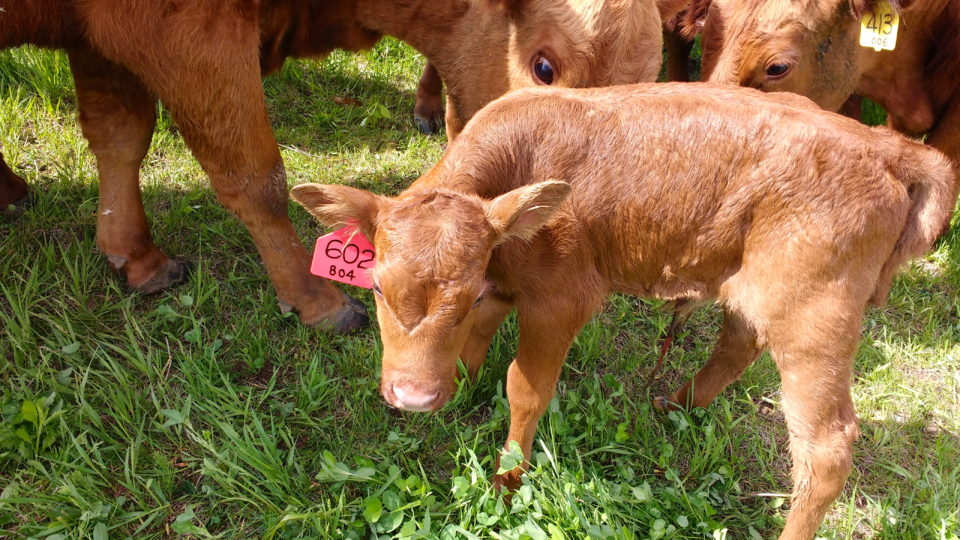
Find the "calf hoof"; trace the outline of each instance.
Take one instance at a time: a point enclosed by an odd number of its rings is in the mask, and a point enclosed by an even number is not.
[[[414,110],[414,121],[419,131],[425,135],[430,135],[438,133],[442,128],[444,123],[443,111],[424,111]]]
[[[516,491],[522,484],[521,478],[525,471],[519,468],[507,472],[503,474],[498,474],[494,475],[492,482],[494,488],[497,493],[506,492],[504,495],[508,502],[512,496],[512,493]]]
[[[187,279],[193,268],[192,262],[182,261],[171,259],[167,259],[164,265],[152,276],[142,283],[137,285],[131,285],[132,288],[143,295],[151,295],[183,283]]]
[[[658,410],[665,413],[672,411],[682,410],[682,408],[672,401],[672,398],[665,396],[659,396],[653,399],[653,406]]]

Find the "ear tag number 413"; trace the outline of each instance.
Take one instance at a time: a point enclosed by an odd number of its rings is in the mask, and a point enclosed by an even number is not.
[[[877,51],[884,50],[895,50],[899,22],[899,15],[892,7],[887,0],[880,0],[875,2],[873,10],[866,12],[861,19],[860,45]]]
[[[310,271],[314,275],[368,289],[373,287],[373,282],[369,273],[375,263],[375,256],[374,247],[364,235],[354,228],[348,226],[318,238],[316,244]]]

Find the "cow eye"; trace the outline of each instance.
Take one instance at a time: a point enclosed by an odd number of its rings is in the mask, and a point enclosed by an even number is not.
[[[484,294],[480,294],[475,300],[472,306],[472,308],[474,308],[478,306],[483,300],[485,296]]]
[[[382,291],[379,285],[380,284],[374,283],[373,288],[373,292],[377,295],[382,297],[383,295]]]
[[[553,65],[546,57],[539,53],[534,59],[532,68],[534,77],[539,84],[551,85],[554,81],[556,76],[556,71]]]
[[[788,73],[791,68],[791,65],[786,63],[776,63],[768,65],[765,71],[768,78],[773,79],[778,79],[784,77]]]

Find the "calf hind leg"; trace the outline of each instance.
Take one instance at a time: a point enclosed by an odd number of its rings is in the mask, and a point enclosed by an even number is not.
[[[154,293],[182,282],[186,277],[189,268],[185,263],[170,259],[154,245],[142,203],[139,185],[139,169],[149,147],[155,123],[155,100],[134,75],[123,68],[91,52],[72,52],[69,56],[78,98],[80,123],[91,150],[97,158],[100,187],[100,194],[97,221],[97,244],[115,269],[124,273],[129,286],[143,293]]]
[[[726,309],[720,334],[709,359],[700,371],[670,398],[664,397],[656,398],[654,404],[661,409],[669,409],[678,407],[706,407],[721,391],[738,378],[743,372],[758,356],[762,349],[755,331],[743,317],[730,309]]]
[[[780,540],[807,540],[814,536],[828,508],[840,494],[852,469],[852,443],[860,436],[850,390],[853,360],[859,336],[861,317],[852,310],[845,309],[850,303],[822,297],[819,302],[795,311],[800,314],[770,329],[770,348],[781,375],[784,411],[789,433],[793,483],[792,506]],[[862,301],[859,305],[860,314],[864,307]]]
[[[0,212],[4,213],[21,206],[25,203],[28,193],[28,187],[25,181],[11,170],[3,159],[2,153],[0,153]]]

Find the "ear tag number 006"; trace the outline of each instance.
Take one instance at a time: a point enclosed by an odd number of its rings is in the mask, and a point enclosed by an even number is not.
[[[887,0],[880,0],[875,2],[873,10],[866,12],[861,19],[860,45],[877,51],[884,50],[894,50],[896,43],[899,24],[899,15],[892,7]]]
[[[348,226],[318,238],[316,244],[310,271],[314,275],[368,289],[373,287],[373,282],[369,273],[375,264],[375,254],[373,246],[365,236],[354,228]]]

